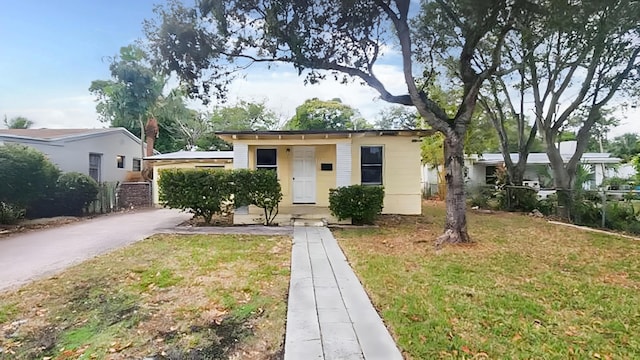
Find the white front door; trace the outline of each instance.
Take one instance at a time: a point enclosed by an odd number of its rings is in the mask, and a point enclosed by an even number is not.
[[[315,148],[306,146],[294,146],[293,151],[293,203],[316,203],[316,179]]]

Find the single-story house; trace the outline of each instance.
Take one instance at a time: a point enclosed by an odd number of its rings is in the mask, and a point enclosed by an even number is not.
[[[384,186],[385,192],[383,214],[421,214],[420,137],[428,135],[428,131],[406,130],[369,130],[335,131],[320,130],[316,131],[228,131],[215,133],[222,139],[233,144],[233,168],[263,169],[276,171],[282,188],[283,198],[280,204],[280,215],[275,222],[286,222],[293,218],[320,218],[332,222],[336,220],[329,215],[329,189],[356,184]],[[261,213],[261,209],[250,207],[243,209],[237,209],[234,218],[234,223],[256,223]]]
[[[35,148],[43,153],[64,172],[79,172],[90,176],[99,182],[124,181],[129,171],[140,171],[142,154],[140,139],[124,128],[80,129],[46,129],[0,129],[0,144],[22,144]]]
[[[496,184],[496,169],[504,164],[504,156],[500,153],[485,153],[480,155],[468,155],[465,160],[465,170],[466,184],[470,187]],[[590,181],[584,185],[586,189],[594,189],[601,184],[605,178],[617,176],[618,166],[621,162],[620,158],[614,157],[609,153],[583,153],[580,162],[592,175]],[[528,157],[524,177],[524,184],[538,189],[548,187],[552,182],[553,173],[546,153],[530,153]],[[423,168],[423,187],[432,191],[437,188],[437,171],[426,164]],[[568,162],[575,152],[576,141],[568,141],[560,143],[560,152],[564,161]],[[517,163],[520,154],[511,152],[510,156],[513,162]]]
[[[159,199],[158,180],[160,176],[160,171],[164,169],[177,168],[185,169],[196,168],[210,168],[233,169],[233,151],[180,151],[176,152],[156,155],[144,158],[153,168],[153,180],[152,189],[153,205],[160,205]]]

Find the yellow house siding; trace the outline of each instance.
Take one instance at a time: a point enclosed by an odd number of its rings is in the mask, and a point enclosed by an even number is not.
[[[165,163],[159,162],[153,164],[153,179],[152,188],[153,204],[155,205],[160,204],[159,199],[159,192],[158,181],[161,175],[161,171],[164,169],[191,169],[199,167],[212,167],[228,169],[233,169],[233,164],[226,160],[215,160],[213,159],[209,161],[200,161],[196,162],[192,161],[176,162],[169,162]]]
[[[322,146],[316,146],[316,204],[319,206],[328,207],[329,203],[328,199],[329,189],[336,187],[336,145],[320,145]],[[321,171],[321,163],[328,163],[332,164],[332,171]]]
[[[281,185],[283,196],[281,204],[282,205],[291,203],[291,152],[286,152],[287,146],[275,144],[262,144],[258,145],[249,145],[248,149],[249,169],[256,170],[256,153],[258,148],[271,149],[275,148],[277,153],[277,175]]]
[[[293,191],[292,187],[293,171],[292,167],[293,161],[293,152],[292,148],[296,145],[286,145],[266,144],[262,143],[259,145],[250,145],[248,153],[249,157],[249,169],[256,169],[256,151],[260,148],[275,148],[277,151],[277,174],[281,185],[283,196],[281,206],[288,206],[293,205]],[[329,189],[335,187],[335,162],[336,156],[335,145],[331,144],[315,145],[316,191],[316,206],[328,206],[328,195]],[[333,164],[333,171],[321,171],[320,166],[323,163],[329,163]],[[309,146],[304,142],[298,145]]]
[[[370,137],[354,138],[352,145],[352,184],[361,184],[360,162],[361,146],[383,146],[383,185],[385,189],[385,196],[383,213],[404,214],[421,214],[421,191],[420,187],[421,171],[419,142],[412,142],[412,137],[381,136],[383,137]]]

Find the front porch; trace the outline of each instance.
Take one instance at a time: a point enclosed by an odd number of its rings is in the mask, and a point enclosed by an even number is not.
[[[338,221],[338,219],[332,215],[328,207],[304,204],[295,204],[291,205],[280,206],[278,214],[273,222],[282,225],[297,225],[346,224],[350,224],[349,220]],[[264,214],[262,209],[251,205],[248,209],[237,209],[234,214],[233,221],[234,225],[241,225],[263,223]]]

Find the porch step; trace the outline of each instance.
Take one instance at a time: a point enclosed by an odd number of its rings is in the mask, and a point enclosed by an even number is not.
[[[327,225],[327,221],[325,219],[303,218],[292,217],[291,222],[293,226],[309,226],[322,227]]]

